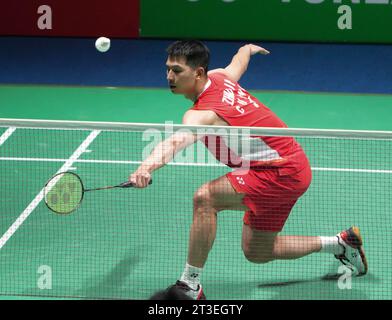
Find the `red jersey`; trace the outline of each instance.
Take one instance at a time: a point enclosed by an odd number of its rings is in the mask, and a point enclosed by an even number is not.
[[[203,141],[212,154],[220,161],[231,167],[241,167],[241,161],[247,161],[252,169],[271,167],[279,168],[280,174],[291,174],[300,170],[308,165],[308,161],[301,147],[295,139],[291,137],[283,137],[253,136],[247,137],[247,148],[238,147],[238,142],[234,147],[230,145],[229,139],[222,136],[218,137],[214,136],[214,143],[211,143],[212,136],[206,136]],[[250,94],[237,83],[231,80],[221,73],[214,73],[209,76],[209,80],[204,90],[197,99],[192,108],[194,110],[211,110],[231,126],[260,127],[287,127],[287,125],[276,115],[256,98]],[[222,159],[222,155],[228,155],[226,159]],[[228,152],[222,152],[223,149]]]

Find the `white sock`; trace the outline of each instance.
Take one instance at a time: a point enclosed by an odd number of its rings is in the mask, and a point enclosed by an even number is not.
[[[203,269],[189,265],[190,264],[186,263],[184,271],[180,279],[180,281],[185,282],[191,289],[196,290],[198,287],[200,283],[200,276]]]
[[[338,243],[338,239],[337,236],[328,237],[324,237],[320,236],[321,244],[321,248],[320,252],[329,253],[331,253],[335,255],[338,255],[343,253],[343,249],[341,245]]]

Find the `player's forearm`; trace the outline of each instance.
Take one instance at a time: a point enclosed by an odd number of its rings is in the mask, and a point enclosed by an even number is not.
[[[143,162],[140,166],[145,170],[151,173],[156,170],[162,167],[171,161],[176,153],[176,144],[170,141],[163,141],[157,145],[151,153]]]
[[[232,70],[235,70],[237,77],[241,77],[246,71],[250,60],[251,54],[250,48],[246,45],[239,49],[236,55],[234,55],[230,64],[228,67]]]
[[[170,162],[178,152],[195,142],[197,138],[196,135],[183,133],[177,133],[172,136],[164,141],[160,143],[156,146],[148,157],[143,162],[140,167],[146,170],[150,173],[160,168]]]

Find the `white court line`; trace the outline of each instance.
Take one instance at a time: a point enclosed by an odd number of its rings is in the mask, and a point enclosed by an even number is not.
[[[312,170],[317,171],[325,171],[344,172],[349,172],[368,173],[381,173],[392,174],[392,170],[385,170],[367,169],[359,169],[341,168],[312,168]]]
[[[321,171],[344,172],[371,173],[377,173],[392,174],[392,170],[365,169],[341,168],[332,168],[312,167],[312,171]],[[49,158],[30,158],[8,157],[0,157],[0,161],[14,161],[51,162],[63,162],[67,159]],[[74,163],[87,163],[110,164],[141,164],[141,161],[110,160],[89,160],[77,159]],[[227,167],[226,165],[218,163],[193,163],[175,162],[171,162],[167,165],[178,166],[192,166],[223,167]]]
[[[0,140],[0,146],[9,138],[16,129],[15,127],[10,127],[1,135]]]
[[[35,162],[62,162],[66,159],[52,158],[30,158],[8,157],[0,157],[0,161],[25,161],[30,162],[28,161]],[[79,159],[74,162],[79,163],[89,163],[112,164],[140,164],[143,162],[139,161],[116,160],[87,160]],[[227,167],[226,165],[218,163],[193,163],[175,162],[171,162],[166,165],[183,166],[196,166],[219,167]]]
[[[31,213],[39,204],[44,198],[44,188],[43,188],[34,199],[25,209],[21,214],[9,228],[0,239],[0,250],[28,217]],[[63,171],[67,171],[72,165],[88,147],[101,131],[99,130],[93,130],[78,148],[74,152],[69,159],[61,159],[66,162],[63,165],[57,172],[58,173]]]

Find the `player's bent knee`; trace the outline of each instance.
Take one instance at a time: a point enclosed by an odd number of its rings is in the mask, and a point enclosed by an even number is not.
[[[208,201],[209,203],[210,199],[210,196],[208,191],[201,189],[200,189],[196,191],[194,195],[193,200],[195,206],[199,206],[202,205]]]
[[[253,263],[262,264],[267,263],[274,260],[273,256],[271,255],[265,254],[261,254],[253,251],[249,251],[243,250],[244,255],[247,260]]]
[[[213,207],[213,206],[214,201],[213,196],[208,185],[204,185],[198,189],[195,193],[193,199],[194,206],[195,208],[202,207]]]

